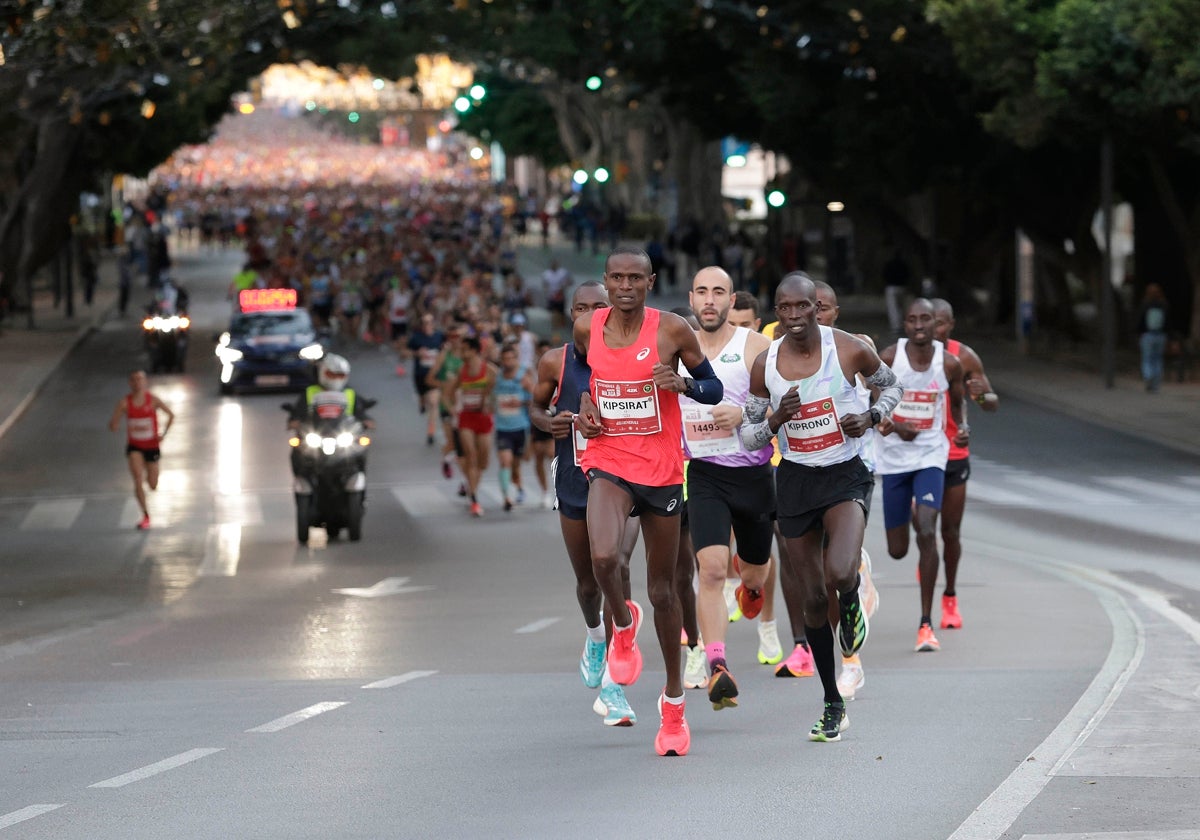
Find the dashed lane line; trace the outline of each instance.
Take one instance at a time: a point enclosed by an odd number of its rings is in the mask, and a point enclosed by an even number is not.
[[[363,689],[384,689],[389,688],[418,679],[434,675],[439,672],[432,670],[419,670],[408,672],[404,674],[383,679],[362,686]]]
[[[89,785],[89,788],[117,788],[152,777],[169,770],[174,769],[223,750],[225,748],[196,748],[118,776]]]
[[[538,632],[547,628],[560,621],[562,617],[548,617],[530,623],[519,628],[514,631],[517,634],[530,634]]]
[[[315,704],[288,715],[281,717],[262,725],[244,731],[248,733],[273,733],[310,719],[316,716],[341,707],[348,703],[340,701],[328,701]]]
[[[50,812],[65,806],[64,804],[36,804],[0,816],[0,829],[7,828]]]

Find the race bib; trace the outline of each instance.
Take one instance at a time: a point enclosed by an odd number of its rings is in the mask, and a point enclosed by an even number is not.
[[[892,413],[892,422],[902,422],[910,424],[918,431],[926,431],[934,428],[937,417],[937,408],[940,398],[940,392],[936,390],[915,390],[905,389],[902,398]]]
[[[823,450],[845,443],[845,437],[839,424],[836,410],[832,399],[826,398],[809,403],[802,404],[795,416],[784,424],[783,430],[789,452],[809,453]]]
[[[418,349],[417,357],[420,365],[426,368],[431,368],[436,362],[439,352],[436,348],[422,347]]]
[[[572,431],[572,444],[574,465],[581,468],[581,456],[586,451],[588,444],[588,439],[582,435],[578,429],[573,424]]]
[[[596,379],[596,402],[604,434],[615,436],[632,435],[647,435],[660,432],[662,428],[657,397],[657,390],[652,379],[633,382],[613,382]]]
[[[463,411],[478,412],[482,410],[483,406],[483,393],[476,390],[460,391],[460,409]]]
[[[520,415],[523,404],[520,395],[510,394],[505,394],[497,397],[497,414],[504,417],[516,417]]]
[[[684,437],[692,457],[701,458],[733,454],[739,452],[739,443],[734,429],[720,429],[714,420],[712,407],[705,405],[681,407]]]
[[[154,419],[147,417],[143,418],[128,418],[128,436],[130,440],[146,441],[154,439]]]

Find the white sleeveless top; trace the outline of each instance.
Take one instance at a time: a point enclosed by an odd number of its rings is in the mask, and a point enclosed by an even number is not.
[[[814,374],[802,380],[789,380],[780,375],[777,364],[778,351],[784,337],[771,342],[766,361],[765,383],[770,394],[772,409],[777,410],[783,397],[793,386],[797,386],[802,405],[799,414],[779,428],[777,435],[782,457],[791,462],[813,467],[826,466],[847,462],[859,455],[859,443],[842,432],[839,419],[849,414],[862,412],[855,384],[846,380],[837,353],[833,328],[818,325],[821,341],[821,364]]]
[[[876,443],[876,469],[879,474],[896,474],[912,472],[932,467],[944,470],[949,452],[949,441],[944,432],[946,397],[949,386],[944,367],[944,344],[935,340],[933,357],[928,369],[918,371],[911,366],[907,352],[907,339],[899,339],[892,368],[903,390],[903,396],[891,415],[894,421],[908,421],[921,429],[913,441],[904,441],[896,434],[878,436]]]
[[[713,408],[680,394],[679,398],[683,427],[684,447],[689,458],[731,467],[746,466],[757,466],[770,463],[771,449],[747,451],[741,441],[737,428],[725,430],[717,428],[713,418]],[[739,326],[729,341],[710,363],[724,388],[722,404],[744,407],[750,388],[750,375],[746,360],[746,345],[751,330]],[[680,375],[687,375],[681,363]]]

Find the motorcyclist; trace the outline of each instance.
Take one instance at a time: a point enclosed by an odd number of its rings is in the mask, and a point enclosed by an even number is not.
[[[309,386],[291,406],[287,427],[297,431],[304,422],[326,418],[336,418],[344,413],[352,415],[362,423],[365,428],[374,428],[374,422],[367,414],[367,408],[375,402],[359,396],[353,388],[347,387],[350,371],[350,364],[343,356],[328,353],[320,362],[318,368],[318,382]],[[292,466],[294,474],[300,472],[302,456],[301,448],[297,447],[292,449]]]

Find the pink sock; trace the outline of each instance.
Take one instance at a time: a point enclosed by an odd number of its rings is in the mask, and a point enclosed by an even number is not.
[[[706,658],[710,664],[716,661],[725,659],[725,644],[721,642],[706,643],[705,648]]]

